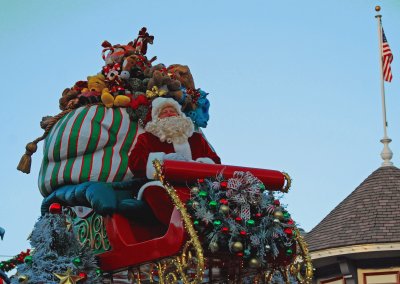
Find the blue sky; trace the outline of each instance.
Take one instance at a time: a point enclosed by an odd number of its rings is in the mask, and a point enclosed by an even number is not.
[[[114,43],[127,43],[135,38],[139,29],[144,25],[155,38],[154,45],[149,47],[148,56],[158,55],[158,61],[167,65],[175,63],[187,64],[191,69],[197,86],[210,93],[211,117],[205,133],[225,164],[274,169],[288,172],[293,179],[292,189],[283,199],[293,217],[305,230],[310,230],[373,171],[380,166],[382,145],[379,141],[383,135],[380,91],[377,31],[374,6],[381,3],[385,32],[395,57],[392,66],[394,78],[392,84],[386,84],[386,95],[389,137],[393,139],[394,164],[400,166],[400,31],[400,1],[347,1],[210,1],[62,1],[46,0],[26,1],[18,0],[10,1],[0,0],[0,49],[3,56],[1,74],[2,97],[0,155],[2,159],[0,165],[1,188],[0,225],[6,229],[5,240],[0,242],[0,255],[13,255],[29,247],[26,239],[40,213],[41,196],[36,182],[41,160],[41,144],[33,159],[31,175],[22,174],[15,169],[26,144],[43,133],[39,125],[41,116],[58,114],[58,100],[64,88],[97,73],[103,64],[100,45],[104,39]]]

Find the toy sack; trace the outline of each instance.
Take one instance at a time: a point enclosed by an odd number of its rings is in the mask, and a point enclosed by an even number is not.
[[[133,176],[128,167],[128,155],[138,131],[138,125],[136,121],[131,121],[125,108],[107,108],[102,105],[84,106],[71,111],[67,114],[54,125],[44,142],[44,155],[38,181],[40,191],[43,196],[47,196],[60,186],[67,184],[76,184],[88,181],[100,181],[109,182],[127,180]]]

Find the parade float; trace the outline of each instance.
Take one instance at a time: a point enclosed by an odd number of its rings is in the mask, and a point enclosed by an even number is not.
[[[0,263],[0,268],[6,272],[17,267],[17,274],[11,278],[11,283],[311,283],[313,270],[307,247],[294,221],[278,197],[289,191],[291,183],[290,175],[279,171],[221,164],[216,157],[211,163],[195,158],[193,147],[189,159],[177,159],[174,152],[161,159],[153,159],[150,164],[151,175],[136,173],[136,163],[132,162],[144,149],[134,150],[155,114],[155,101],[161,98],[179,105],[178,115],[191,119],[195,136],[205,142],[210,155],[218,157],[200,129],[207,127],[210,105],[207,92],[196,87],[189,66],[156,64],[157,57],[147,58],[147,47],[155,38],[143,27],[135,40],[124,45],[102,42],[104,66],[94,74],[64,90],[59,101],[60,114],[44,117],[41,122],[44,134],[26,146],[26,152],[21,159],[18,169],[29,174],[32,154],[37,150],[37,144],[43,140],[43,159],[38,179],[39,189],[44,198],[41,208],[42,214],[31,235],[32,250],[17,256],[12,260]],[[144,141],[142,147],[154,147]]]

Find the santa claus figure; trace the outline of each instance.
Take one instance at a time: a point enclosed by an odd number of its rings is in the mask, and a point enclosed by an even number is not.
[[[152,120],[146,125],[144,134],[139,135],[136,143],[129,157],[129,167],[135,177],[146,177],[149,179],[154,179],[155,170],[152,163],[155,159],[162,161],[168,159],[173,160],[192,161],[207,163],[220,163],[220,159],[216,153],[211,149],[208,143],[200,133],[194,132],[194,126],[192,121],[181,110],[180,104],[171,98],[158,98],[152,101]]]

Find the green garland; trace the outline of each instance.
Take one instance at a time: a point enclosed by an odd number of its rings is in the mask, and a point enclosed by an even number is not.
[[[7,272],[13,269],[19,264],[21,264],[25,262],[29,262],[33,260],[32,259],[30,255],[30,249],[26,249],[28,250],[26,252],[22,252],[16,256],[8,260],[0,262],[0,270],[2,270],[5,272]]]

